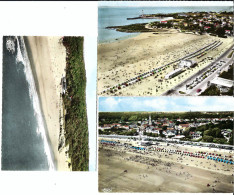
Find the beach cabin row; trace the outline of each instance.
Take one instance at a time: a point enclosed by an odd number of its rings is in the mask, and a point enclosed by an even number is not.
[[[119,90],[128,86],[136,83],[147,77],[152,76],[155,74],[160,72],[164,70],[168,67],[169,67],[170,64],[173,64],[171,63],[164,65],[160,67],[156,68],[144,73],[137,76],[131,79],[130,79],[127,81],[120,84],[118,84],[112,87],[102,91],[101,94],[105,93],[109,91],[112,93],[117,91],[118,90]]]
[[[133,146],[130,148],[137,150],[147,150],[143,147],[137,147]]]
[[[164,152],[172,154],[176,154],[184,156],[188,156],[198,158],[203,158],[204,160],[205,156],[206,155],[202,154],[196,153],[184,151],[178,150],[167,149],[161,148],[154,148],[152,149],[160,152]]]
[[[202,56],[206,55],[209,50],[213,50],[222,44],[222,42],[218,42],[214,44],[207,47],[203,52],[198,55],[197,54],[197,58],[201,58]]]
[[[106,145],[110,145],[115,146],[117,142],[116,141],[112,141],[102,140],[101,141],[100,140],[101,144]]]
[[[209,156],[207,156],[208,161],[209,160],[213,160],[219,162],[227,163],[228,165],[228,163],[233,164],[234,164],[234,161],[233,160],[229,160],[221,158]]]
[[[165,79],[170,79],[174,77],[183,72],[183,69],[181,68],[179,68],[171,72],[165,76]]]
[[[200,55],[205,51],[209,50],[210,49],[218,43],[220,42],[216,41],[215,41],[210,44],[192,53],[188,55],[181,59],[183,60],[188,59],[186,60],[199,56]]]

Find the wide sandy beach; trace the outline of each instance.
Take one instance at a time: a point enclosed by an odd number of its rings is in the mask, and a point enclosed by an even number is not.
[[[156,151],[150,152],[139,151],[137,152],[131,151],[123,147],[100,145],[99,143],[99,192],[181,192],[193,193],[218,192],[233,192],[233,165],[222,163],[217,163],[216,161],[186,156],[182,156],[178,154],[170,154]],[[178,149],[182,151],[194,152],[197,151],[216,152],[228,155],[234,155],[222,150],[217,150],[205,148],[177,145],[165,146],[164,144],[163,148],[172,149]]]
[[[68,148],[64,147],[58,152],[59,141],[60,127],[60,112],[62,109],[62,104],[60,96],[61,90],[61,80],[62,76],[65,76],[66,58],[66,52],[65,48],[60,41],[59,42],[60,37],[27,37],[25,38],[29,56],[34,74],[35,80],[40,97],[41,104],[48,131],[49,140],[53,151],[57,170],[69,170],[68,165],[68,158],[65,152]]]
[[[137,36],[125,40],[121,40],[111,43],[98,44],[98,94],[104,95],[138,96],[159,95],[172,88],[207,65],[211,62],[207,57],[217,57],[233,44],[233,38],[220,38],[208,35],[200,35],[181,33],[173,29],[172,29],[156,34],[152,32],[146,33],[142,33]],[[110,93],[100,94],[104,90],[126,81],[137,76],[138,75],[146,72],[179,59],[200,49],[215,41],[221,41],[222,44],[214,50],[208,52],[208,54],[198,59],[192,59],[198,62],[198,66],[181,74],[175,78],[168,81],[164,79],[165,75],[173,71],[173,67],[176,63],[171,65],[165,70],[160,73],[156,78],[153,76],[147,78],[137,83],[122,89],[114,93]]]

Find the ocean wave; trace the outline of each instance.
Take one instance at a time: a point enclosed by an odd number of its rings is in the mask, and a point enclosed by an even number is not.
[[[48,141],[47,139],[45,125],[43,119],[40,103],[37,91],[36,92],[36,87],[32,72],[30,65],[30,63],[27,52],[23,37],[16,37],[17,43],[17,54],[16,58],[17,62],[21,62],[24,66],[24,74],[25,72],[26,79],[29,85],[29,91],[30,99],[32,100],[34,111],[34,115],[36,118],[38,125],[37,131],[37,135],[40,135],[43,141],[44,149],[45,155],[46,153],[49,169],[50,170],[55,170],[54,163],[52,159],[52,156]]]

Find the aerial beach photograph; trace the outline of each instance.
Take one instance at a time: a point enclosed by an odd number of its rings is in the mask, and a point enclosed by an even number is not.
[[[98,87],[98,95],[103,96],[233,96],[233,53],[234,49],[233,28],[233,6],[230,1],[222,4],[216,4],[207,2],[205,5],[192,2],[188,5],[181,2],[174,3],[169,1],[162,6],[156,2],[143,2],[139,1],[134,4],[127,2],[110,3],[104,2],[99,2],[98,11],[98,73],[97,77]]]
[[[75,37],[69,36],[3,36],[3,75],[2,98],[2,140],[1,169],[5,171],[9,170],[14,171],[54,170],[63,171],[89,171],[89,136],[86,93],[86,70],[84,50],[84,37],[79,36]]]
[[[98,140],[98,159],[99,163],[98,170],[98,188],[99,192],[123,192],[127,193],[136,192],[175,193],[233,193],[233,188],[234,180],[233,173],[234,169],[233,136],[233,112],[234,106],[232,97],[225,98],[199,97],[184,98],[180,97],[99,97],[98,131],[99,135]]]

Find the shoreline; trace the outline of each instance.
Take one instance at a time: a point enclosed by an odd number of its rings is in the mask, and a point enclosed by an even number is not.
[[[98,46],[112,43],[116,43],[115,42],[127,40],[138,36],[142,33],[138,32],[140,33],[134,32],[119,32],[122,33],[126,33],[126,36],[121,37],[117,38],[113,38],[109,40],[100,42],[98,40],[98,44],[97,44]],[[132,34],[134,33],[135,35]],[[110,30],[112,30],[111,28]],[[133,35],[130,35],[131,34]]]
[[[56,171],[57,169],[57,160],[55,159],[55,155],[52,146],[51,141],[49,135],[49,133],[45,117],[42,106],[41,96],[39,88],[38,78],[36,73],[35,66],[33,62],[33,56],[30,45],[28,41],[27,35],[23,37],[25,43],[26,51],[27,49],[27,54],[29,59],[30,65],[32,72],[35,84],[36,90],[38,94],[40,106],[40,108],[43,119],[47,141],[49,145],[49,148],[51,153],[51,157],[53,161],[55,169]]]
[[[61,86],[60,84],[62,76],[65,72],[64,70],[66,66],[66,51],[64,46],[59,45],[59,37],[30,37],[26,36],[28,37],[24,37],[25,43],[27,50],[35,82],[36,87],[39,97],[40,101],[40,105],[45,125],[47,138],[48,142],[50,146],[53,161],[55,165],[55,170],[69,171],[68,163],[68,159],[66,153],[66,149],[65,145],[60,151],[58,148],[59,144],[60,132],[60,121],[59,110],[61,109],[59,104],[60,98]]]

